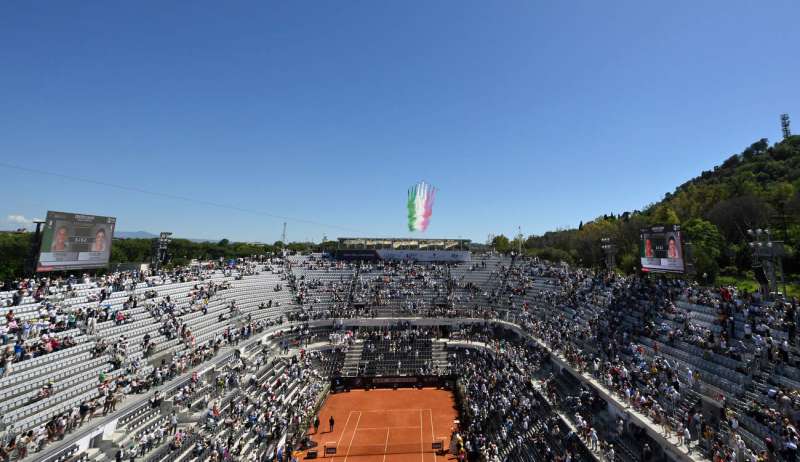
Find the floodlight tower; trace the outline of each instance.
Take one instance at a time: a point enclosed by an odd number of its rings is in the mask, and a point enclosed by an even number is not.
[[[283,228],[282,235],[281,239],[282,247],[280,250],[282,256],[286,256],[287,243],[286,242],[286,231],[287,223],[283,221]]]
[[[765,295],[769,296],[778,290],[776,274],[776,269],[780,271],[783,288],[783,295],[786,296],[786,292],[785,275],[783,270],[782,259],[785,253],[782,241],[778,241],[772,240],[770,229],[748,229],[747,232],[753,239],[749,244],[753,252],[754,269],[759,267],[763,268],[766,279],[766,286]]]
[[[154,265],[157,271],[168,259],[168,247],[171,241],[172,232],[161,232],[157,241],[156,242],[156,248]]]
[[[617,252],[617,248],[610,237],[602,237],[601,240],[601,247],[605,253],[606,259],[606,267],[609,272],[611,272],[615,266],[615,256]]]
[[[789,114],[785,113],[781,115],[781,124],[783,135],[784,140],[787,139],[791,136],[790,127],[790,123]]]

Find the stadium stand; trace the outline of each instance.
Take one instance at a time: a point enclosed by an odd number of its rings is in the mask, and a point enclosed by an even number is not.
[[[114,459],[119,451],[138,460],[220,460],[227,456],[267,458],[295,443],[326,391],[326,378],[339,375],[432,374],[458,372],[462,403],[464,449],[476,460],[507,461],[557,460],[568,455],[574,460],[797,460],[800,377],[796,339],[797,301],[767,301],[731,288],[704,288],[675,279],[623,277],[537,261],[486,254],[460,264],[350,263],[329,260],[318,255],[240,261],[232,267],[209,265],[156,274],[119,273],[97,278],[19,281],[16,290],[0,293],[4,324],[1,387],[4,442],[0,459],[71,461]],[[87,440],[89,424],[114,421],[113,429]]]

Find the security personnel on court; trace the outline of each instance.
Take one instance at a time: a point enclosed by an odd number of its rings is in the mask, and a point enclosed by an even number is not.
[[[335,421],[333,416],[331,415],[329,419],[329,432],[333,432],[334,426]]]

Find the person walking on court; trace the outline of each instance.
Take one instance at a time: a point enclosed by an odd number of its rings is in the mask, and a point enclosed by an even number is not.
[[[313,424],[314,430],[314,434],[317,434],[320,423],[319,416],[315,416]]]
[[[333,432],[334,426],[335,421],[333,416],[331,415],[329,419],[329,432]]]

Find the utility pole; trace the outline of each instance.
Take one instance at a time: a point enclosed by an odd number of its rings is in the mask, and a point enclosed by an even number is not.
[[[40,251],[43,234],[43,226],[46,221],[38,220],[33,220],[36,227],[29,251],[29,255],[25,263],[25,273],[31,276],[35,276],[38,263],[38,255]]]

